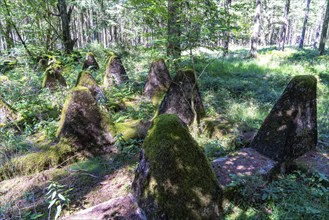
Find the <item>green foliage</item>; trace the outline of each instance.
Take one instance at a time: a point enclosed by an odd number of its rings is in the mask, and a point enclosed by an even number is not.
[[[47,191],[46,195],[48,196],[47,198],[49,205],[48,207],[49,211],[49,216],[51,215],[51,211],[53,207],[56,207],[56,211],[55,214],[54,219],[57,220],[61,214],[64,208],[69,206],[70,200],[68,197],[68,193],[74,188],[64,189],[67,187],[64,185],[62,185],[56,182],[51,182],[49,186],[47,187]]]
[[[260,176],[240,177],[234,177],[235,181],[230,186],[235,188],[237,193],[239,194],[238,201],[241,207],[250,207],[251,204],[254,209],[265,210],[269,210],[269,213],[262,213],[267,215],[267,218],[274,219],[328,219],[329,215],[327,211],[327,208],[329,204],[329,188],[325,186],[325,183],[321,177],[317,176],[307,176],[299,171],[285,176],[281,176],[277,179],[270,182],[264,181]]]
[[[141,145],[143,142],[143,140],[139,139],[130,139],[126,141],[123,136],[123,135],[119,133],[119,134],[116,135],[116,143],[117,149],[118,149],[120,153],[125,154],[136,154],[140,151],[141,147]]]
[[[215,139],[216,140],[211,140],[203,145],[204,150],[207,157],[211,159],[214,159],[219,157],[224,156],[233,151],[236,150],[234,146],[232,145],[228,146],[224,146],[226,145],[225,140],[221,140]]]

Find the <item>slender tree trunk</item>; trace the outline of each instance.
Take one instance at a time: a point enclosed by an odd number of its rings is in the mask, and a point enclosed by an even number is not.
[[[71,14],[73,10],[73,7],[70,7],[68,11],[67,10],[66,0],[58,0],[58,6],[60,14],[61,21],[62,27],[62,40],[65,52],[67,54],[72,52],[75,42],[76,41],[71,39],[70,30],[70,26]]]
[[[168,0],[168,17],[167,30],[168,40],[167,51],[167,55],[172,57],[175,60],[179,59],[181,55],[181,39],[180,41],[181,33],[181,24],[180,17],[181,5],[180,0]]]
[[[325,43],[327,38],[327,34],[329,18],[329,0],[327,0],[327,3],[325,15],[322,27],[321,38],[320,37],[319,51],[320,55],[323,55],[325,51]]]
[[[311,0],[307,0],[307,4],[306,6],[304,19],[302,31],[301,37],[299,45],[299,48],[302,49],[303,47],[305,35],[307,22],[308,18],[309,9]]]
[[[316,49],[317,49],[317,46],[320,34],[321,28],[321,26],[323,22],[324,17],[325,9],[323,8],[322,12],[320,16],[320,17],[316,31],[314,41],[313,48]]]
[[[19,31],[14,22],[12,21],[11,16],[11,12],[9,8],[6,0],[4,0],[5,8],[7,13],[8,19],[8,21],[10,24],[14,29],[17,35],[17,36],[25,49],[28,54],[33,61],[34,59],[34,57],[32,53],[28,48],[20,33],[19,32]]]
[[[80,31],[80,37],[81,47],[83,47],[85,43],[85,39],[84,26],[84,18],[83,11],[81,11],[80,14],[80,27],[79,25]]]
[[[9,18],[6,16],[5,20],[4,18],[5,23],[3,26],[0,21],[0,33],[2,33],[4,37],[7,49],[9,50],[10,49],[14,46],[14,42],[10,35],[11,35],[11,32],[12,26]]]
[[[261,0],[256,0],[256,8],[254,21],[253,34],[252,32],[251,44],[250,57],[252,58],[256,58],[257,56],[257,50],[259,38],[260,26],[261,7]]]
[[[97,15],[94,9],[93,11],[92,9],[91,13],[91,17],[93,32],[93,41],[98,41],[98,37],[97,26]]]
[[[278,50],[283,51],[284,49],[286,38],[287,29],[289,17],[290,4],[290,0],[286,0],[284,15],[283,19],[283,23],[281,29],[279,33]]]
[[[230,30],[226,30],[225,32],[224,30],[224,52],[223,56],[225,57],[227,55],[229,48],[230,32]],[[225,10],[227,18],[226,19],[227,23],[226,21],[226,25],[229,29],[230,25],[230,13],[229,8],[230,10],[231,2],[233,0],[226,0],[225,3]]]

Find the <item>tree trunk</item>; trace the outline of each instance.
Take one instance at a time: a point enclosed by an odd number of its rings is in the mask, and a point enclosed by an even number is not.
[[[325,51],[325,43],[327,38],[327,34],[329,18],[329,1],[327,0],[326,12],[325,15],[322,28],[321,36],[320,40],[319,51],[320,55],[323,55]]]
[[[167,51],[167,55],[171,57],[175,60],[179,59],[181,55],[181,47],[180,43],[181,31],[180,10],[181,10],[180,6],[181,6],[180,0],[168,0],[168,19],[167,28],[168,40]]]
[[[62,27],[62,41],[64,48],[66,54],[70,53],[74,50],[73,49],[75,42],[76,41],[71,39],[70,30],[70,25],[71,15],[73,8],[71,6],[67,12],[66,0],[58,0],[58,6],[60,14],[61,21]]]
[[[84,16],[82,10],[80,13],[80,26],[79,24],[80,32],[80,37],[81,47],[84,47],[85,40],[84,27],[83,28],[84,20]]]
[[[289,17],[290,1],[291,0],[286,0],[284,15],[283,22],[279,35],[278,50],[283,51],[284,49],[286,37],[288,23]]]
[[[301,37],[299,45],[299,48],[302,49],[303,47],[305,35],[306,30],[306,26],[308,18],[309,8],[311,0],[307,0],[307,4],[306,6],[304,19],[302,31]]]
[[[224,30],[224,52],[223,56],[225,57],[227,55],[229,47],[230,34],[230,30],[226,30],[225,32]],[[225,10],[227,18],[226,21],[226,25],[227,27],[225,28],[229,28],[230,26],[230,14],[229,10],[231,5],[232,0],[226,0],[225,5]]]
[[[315,49],[317,49],[317,45],[319,38],[321,29],[321,25],[323,21],[325,9],[323,8],[318,24],[315,35],[313,47]]]
[[[256,58],[257,56],[257,48],[259,39],[260,25],[261,7],[261,0],[256,0],[256,8],[254,22],[253,32],[251,40],[251,44],[250,57],[252,58]]]

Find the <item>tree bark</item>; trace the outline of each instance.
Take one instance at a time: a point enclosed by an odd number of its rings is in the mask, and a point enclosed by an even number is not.
[[[58,0],[58,7],[60,14],[61,21],[62,27],[62,42],[64,47],[65,53],[70,54],[73,50],[74,45],[76,41],[71,39],[70,30],[70,26],[71,14],[73,10],[73,7],[70,7],[68,11],[67,9],[66,0]]]
[[[19,32],[18,29],[13,21],[12,22],[11,16],[11,12],[9,8],[6,0],[4,0],[5,7],[7,14],[8,21],[6,22],[10,23],[10,24],[14,29],[18,37],[26,51],[31,58],[33,61],[34,59],[34,57],[30,50],[28,48],[25,42]]]
[[[327,0],[326,12],[325,15],[322,27],[321,38],[320,37],[319,51],[320,55],[323,55],[325,51],[325,43],[327,38],[327,34],[329,18],[329,1]]]
[[[302,31],[300,42],[299,44],[299,48],[302,49],[303,47],[305,35],[306,30],[306,26],[308,18],[309,9],[311,0],[307,0],[307,4],[306,6],[304,19]]]
[[[226,30],[225,32],[224,30],[224,52],[223,56],[225,57],[227,55],[229,47],[230,34],[230,30]],[[226,25],[227,27],[225,28],[229,28],[230,26],[230,14],[229,10],[231,5],[232,0],[226,0],[225,3],[225,10],[227,17],[226,22],[227,20]]]
[[[313,48],[316,49],[317,49],[317,46],[320,34],[321,29],[321,25],[323,22],[324,15],[325,11],[324,7],[320,16],[320,17],[316,31],[314,41]]]
[[[278,50],[283,51],[284,49],[286,38],[287,29],[289,17],[290,4],[290,0],[286,0],[284,15],[283,19],[283,23],[279,34],[278,49]]]
[[[256,8],[254,22],[253,32],[251,40],[251,44],[250,57],[252,58],[256,58],[257,56],[257,48],[259,39],[260,25],[261,7],[261,0],[256,0]]]
[[[167,55],[171,57],[175,60],[179,59],[181,55],[181,44],[180,40],[181,34],[181,28],[180,13],[181,9],[180,7],[181,5],[180,0],[168,0],[168,15],[167,32],[168,36]]]

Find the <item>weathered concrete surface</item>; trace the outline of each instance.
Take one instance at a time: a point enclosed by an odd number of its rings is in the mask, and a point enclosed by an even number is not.
[[[50,90],[55,90],[60,87],[60,86],[65,87],[67,86],[66,81],[62,74],[61,73],[62,70],[60,66],[58,65],[53,65],[49,67],[45,71],[42,83],[42,88],[48,87]]]
[[[274,160],[281,162],[290,161],[298,157],[311,150],[315,149],[317,142],[317,112],[316,95],[317,81],[315,77],[308,75],[302,75],[300,76],[296,76],[292,79],[279,99],[265,120],[250,146],[254,148],[262,154]]]
[[[158,112],[160,114],[176,114],[185,124],[190,125],[192,124],[195,118],[196,118],[199,123],[200,119],[205,116],[205,112],[197,84],[195,74],[193,70],[185,70],[177,73],[172,82],[169,89],[161,103]]]
[[[65,138],[70,139],[78,150],[85,150],[92,153],[112,152],[113,148],[114,138],[110,132],[108,119],[106,116],[98,106],[95,99],[87,87],[76,87],[71,90],[67,98],[62,111],[62,115],[56,135],[61,138]]]
[[[99,66],[97,62],[93,53],[87,53],[86,56],[86,58],[83,65],[82,69],[85,70],[89,69],[94,70],[98,70],[99,68]]]
[[[147,98],[151,100],[155,103],[157,103],[162,96],[169,88],[171,82],[171,78],[168,70],[164,60],[162,59],[158,59],[160,60],[155,60],[151,65],[148,75],[147,81],[144,87],[144,91],[143,93]]]
[[[329,183],[329,152],[311,151],[296,159],[293,163],[298,169],[300,169],[308,171],[309,173],[316,174],[324,175],[327,179],[328,183]]]
[[[112,199],[108,201],[95,206],[84,210],[74,214],[74,215],[63,218],[61,220],[94,220],[113,219],[136,220],[146,220],[146,218],[142,215],[141,211],[137,206],[132,195],[124,196]]]
[[[132,186],[135,197],[140,207],[145,213],[148,219],[220,219],[222,212],[222,191],[218,185],[216,178],[202,150],[191,136],[186,125],[175,115],[164,114],[156,117],[153,121],[143,145],[143,149]]]
[[[125,69],[119,57],[112,55],[114,56],[109,57],[106,67],[104,78],[103,86],[106,88],[107,88],[112,85],[116,85],[124,83],[129,79]]]
[[[272,173],[276,167],[277,164],[278,163],[262,155],[255,150],[251,148],[244,148],[233,155],[220,158],[216,159],[217,160],[212,161],[212,166],[215,173],[218,181],[221,186],[225,187],[232,182],[232,177],[229,175],[246,176],[250,176],[254,175],[259,174],[265,177],[269,177]]]

